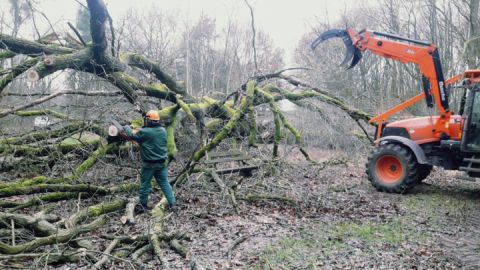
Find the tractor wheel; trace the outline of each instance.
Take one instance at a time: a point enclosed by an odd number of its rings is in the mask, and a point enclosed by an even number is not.
[[[415,158],[408,149],[397,144],[385,144],[375,149],[369,157],[366,165],[368,178],[376,189],[380,191],[392,193],[403,193],[412,188],[417,184],[418,174],[418,164]]]
[[[421,183],[422,181],[428,177],[431,172],[433,168],[433,166],[432,165],[422,164],[423,165],[419,165],[418,170],[418,176],[417,183]]]

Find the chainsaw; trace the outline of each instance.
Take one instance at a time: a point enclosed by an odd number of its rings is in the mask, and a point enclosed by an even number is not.
[[[133,145],[137,143],[132,139],[127,136],[125,130],[124,126],[122,125],[115,119],[111,116],[108,116],[106,120],[112,124],[108,127],[108,133],[107,142],[110,143],[119,142],[130,141],[132,142],[132,146],[128,149],[128,153],[130,157],[132,160],[136,160],[136,158],[133,149]]]

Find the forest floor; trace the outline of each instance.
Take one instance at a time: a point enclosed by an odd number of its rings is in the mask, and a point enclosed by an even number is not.
[[[207,189],[194,187],[205,187],[206,182],[195,182],[181,190],[178,196],[188,202],[187,207],[168,222],[168,228],[188,231],[194,240],[189,244],[191,252],[215,269],[349,269],[478,269],[480,265],[480,236],[478,226],[480,219],[480,184],[456,179],[457,173],[437,169],[420,185],[407,194],[390,194],[377,192],[370,184],[364,172],[364,158],[349,157],[344,153],[322,151],[316,154],[329,166],[311,166],[302,161],[300,156],[291,156],[280,164],[271,175],[259,175],[254,179],[246,179],[238,194],[263,194],[292,198],[293,203],[271,200],[260,200],[256,202],[242,201],[240,215],[224,207],[228,202],[227,198],[215,198]],[[177,267],[185,267],[184,263]]]
[[[274,163],[266,161],[252,177],[242,179],[238,176],[223,176],[227,186],[242,180],[237,189],[237,198],[240,211],[236,214],[228,196],[222,196],[216,183],[203,175],[196,175],[175,191],[182,204],[181,209],[168,215],[165,224],[165,232],[179,231],[185,232],[190,239],[181,242],[190,250],[186,260],[166,247],[165,254],[171,269],[190,269],[190,261],[194,259],[210,269],[432,269],[478,269],[480,265],[480,235],[478,227],[480,220],[480,184],[456,179],[457,173],[435,169],[423,183],[406,194],[390,194],[377,192],[369,183],[364,172],[365,157],[357,154],[310,149],[311,155],[321,161],[321,165],[312,165],[302,160],[301,155],[291,154]],[[134,225],[122,225],[119,221],[95,234],[107,234],[132,235],[146,233],[149,213],[138,216]],[[55,212],[67,216],[92,203],[112,198],[74,200],[55,203]],[[152,253],[143,255],[137,267],[145,269],[155,269],[159,266]],[[85,263],[69,263],[55,266],[59,269],[91,269],[91,264]],[[127,166],[117,172],[116,178],[123,175],[126,180],[137,169]],[[108,169],[89,171],[85,177],[102,178],[108,173]],[[112,260],[110,264],[111,269],[129,269],[129,265],[120,260]],[[155,188],[150,199],[153,204],[159,201],[161,192]],[[98,249],[102,251],[109,242],[98,241]],[[137,196],[135,192],[122,196],[128,197]],[[112,216],[117,218],[124,212],[118,212]]]

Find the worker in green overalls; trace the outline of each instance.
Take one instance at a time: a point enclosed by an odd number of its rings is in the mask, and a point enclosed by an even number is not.
[[[143,212],[149,209],[147,204],[151,186],[151,180],[153,176],[161,188],[168,202],[168,208],[172,209],[176,202],[171,186],[168,180],[167,147],[167,136],[165,128],[161,127],[159,122],[160,118],[158,112],[155,110],[151,110],[146,113],[144,126],[135,133],[128,125],[124,128],[126,135],[130,138],[139,143],[141,156],[143,163],[141,174],[141,183],[139,195],[140,204],[136,208],[137,212]]]

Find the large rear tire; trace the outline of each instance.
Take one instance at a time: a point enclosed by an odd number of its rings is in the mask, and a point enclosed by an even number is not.
[[[372,184],[377,190],[390,193],[403,193],[412,188],[418,183],[418,163],[416,159],[408,149],[398,144],[385,144],[377,148],[370,154],[366,166],[366,170],[368,177]]]

